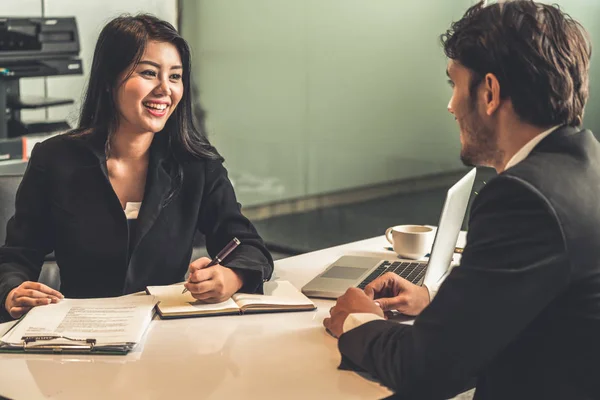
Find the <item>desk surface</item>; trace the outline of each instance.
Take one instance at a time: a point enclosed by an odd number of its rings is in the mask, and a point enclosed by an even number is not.
[[[319,309],[309,312],[301,312],[163,320],[154,319],[143,343],[127,356],[94,356],[10,354],[0,355],[0,395],[15,399],[164,399],[170,397],[175,400],[190,398],[215,399],[241,398],[248,399],[378,399],[392,393],[376,382],[370,381],[353,372],[337,370],[340,358],[337,348],[337,341],[325,332],[322,322],[333,302],[326,300],[314,300]],[[276,278],[290,281],[299,289],[341,255],[358,254],[393,259],[395,254],[384,249],[388,242],[382,237],[377,237],[277,261],[275,265]]]

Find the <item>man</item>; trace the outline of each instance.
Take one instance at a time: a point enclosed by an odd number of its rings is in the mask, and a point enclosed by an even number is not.
[[[379,278],[363,291],[351,288],[338,301],[323,325],[338,338],[343,364],[369,372],[395,391],[397,398],[450,398],[476,383],[475,399],[600,399],[600,145],[591,132],[579,128],[588,94],[588,71],[591,48],[583,27],[555,7],[527,1],[516,1],[484,6],[481,2],[468,10],[442,37],[453,94],[448,109],[459,123],[462,159],[465,164],[495,167],[499,175],[487,183],[472,204],[467,242],[460,266],[453,269],[431,302],[427,288],[415,286],[392,274]],[[417,316],[413,326],[386,321],[379,305]]]

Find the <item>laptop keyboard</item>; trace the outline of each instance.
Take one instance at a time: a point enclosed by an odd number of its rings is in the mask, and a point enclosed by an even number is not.
[[[423,262],[404,262],[398,261],[394,262],[384,261],[365,278],[357,287],[363,289],[371,282],[380,276],[388,272],[392,272],[413,283],[417,284],[425,274],[427,263]]]

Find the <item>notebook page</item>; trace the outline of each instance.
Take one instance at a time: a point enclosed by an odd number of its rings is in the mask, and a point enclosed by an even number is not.
[[[166,315],[173,314],[187,314],[192,315],[196,314],[200,315],[213,312],[239,309],[238,305],[234,302],[231,298],[223,302],[210,304],[201,302],[195,299],[190,292],[182,293],[184,286],[180,283],[179,285],[159,286],[148,286],[147,288],[149,293],[157,297],[159,301],[159,308],[162,314]]]
[[[314,303],[303,294],[288,281],[272,281],[264,283],[264,295],[239,293],[232,296],[241,308],[246,307],[259,306],[282,306],[282,308],[293,306],[310,306],[314,307]]]

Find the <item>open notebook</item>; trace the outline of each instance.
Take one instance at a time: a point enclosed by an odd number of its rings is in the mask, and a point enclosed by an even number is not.
[[[302,311],[314,310],[316,307],[313,302],[304,295],[288,281],[273,281],[264,283],[264,295],[239,293],[235,294],[229,299],[223,302],[214,304],[207,304],[193,298],[189,292],[182,294],[183,284],[166,286],[147,286],[147,292],[160,300],[156,307],[159,314],[162,318],[173,318],[203,316],[271,312]]]

